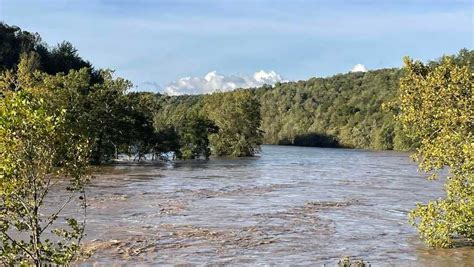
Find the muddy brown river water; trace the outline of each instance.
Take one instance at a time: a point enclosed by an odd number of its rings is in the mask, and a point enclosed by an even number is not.
[[[334,266],[343,255],[362,258],[375,266],[395,265],[406,266],[468,266],[474,262],[474,249],[470,247],[436,250],[426,248],[419,240],[414,229],[407,222],[407,212],[417,204],[442,195],[442,181],[428,182],[405,153],[355,150],[274,146],[263,146],[262,156],[253,158],[235,159],[218,158],[207,161],[194,161],[137,165],[125,164],[104,167],[88,187],[88,217],[86,247],[94,254],[79,265],[158,265],[162,264],[223,265],[323,265]]]

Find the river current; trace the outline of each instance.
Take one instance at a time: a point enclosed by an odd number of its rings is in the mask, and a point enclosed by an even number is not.
[[[407,223],[407,214],[417,203],[443,196],[442,181],[428,181],[425,174],[417,172],[417,166],[409,158],[408,154],[397,152],[264,145],[260,156],[252,158],[214,158],[207,161],[202,160],[146,164],[121,163],[104,167],[95,175],[87,189],[88,198],[86,247],[92,254],[87,260],[79,262],[80,265],[138,265],[183,264],[202,265],[206,264],[257,265],[335,265],[342,256],[361,258],[375,266],[385,265],[416,266],[467,266],[474,262],[474,249],[470,247],[451,249],[429,249],[418,239],[415,229]]]

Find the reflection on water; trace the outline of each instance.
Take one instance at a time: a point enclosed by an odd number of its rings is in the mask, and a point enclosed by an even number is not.
[[[357,256],[375,265],[430,265],[457,266],[474,262],[474,250],[470,247],[447,250],[428,249],[419,241],[413,228],[407,224],[407,213],[418,202],[424,202],[442,195],[442,182],[431,182],[426,180],[404,153],[334,149],[271,146],[264,146],[261,157],[237,159],[213,159],[209,161],[197,161],[136,165],[130,164],[104,167],[88,187],[89,203],[86,247],[95,254],[83,263],[122,264],[252,264],[302,265],[319,264],[335,265],[342,256]]]

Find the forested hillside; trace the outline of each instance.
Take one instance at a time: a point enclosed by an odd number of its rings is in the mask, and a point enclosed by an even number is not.
[[[325,78],[312,78],[306,81],[278,83],[274,86],[265,86],[248,90],[254,94],[261,107],[261,129],[263,133],[263,142],[269,144],[277,144],[326,147],[342,147],[372,149],[385,149],[408,150],[417,145],[415,140],[411,140],[406,137],[399,124],[394,120],[394,116],[397,112],[397,108],[382,108],[384,103],[388,105],[397,95],[399,85],[399,81],[403,74],[402,69],[392,68],[363,72],[340,74]],[[190,106],[197,105],[206,96],[182,96],[176,97],[158,96],[167,100],[161,104],[168,116],[173,117],[178,115]],[[463,49],[454,58],[455,62],[460,65],[470,62],[473,70],[474,51]],[[439,61],[430,61],[429,65],[437,65]]]
[[[131,83],[123,79],[114,77],[112,72],[94,69],[91,63],[81,58],[72,44],[64,41],[53,48],[42,42],[40,36],[5,24],[0,24],[0,68],[2,75],[3,90],[17,91],[24,87],[50,87],[63,101],[61,105],[70,110],[72,121],[92,142],[92,159],[96,162],[106,161],[119,153],[137,154],[175,152],[178,157],[186,158],[207,157],[212,154],[219,155],[247,156],[255,154],[260,143],[311,146],[407,150],[416,145],[416,140],[409,140],[393,118],[397,111],[396,107],[382,109],[383,104],[391,102],[396,96],[402,71],[396,68],[343,74],[325,78],[312,78],[306,81],[280,83],[270,86],[209,95],[183,96],[170,96],[140,92],[130,93]],[[474,51],[463,49],[454,59],[459,64],[470,62],[473,70]],[[32,84],[19,86],[16,77],[26,73],[33,77]],[[437,60],[427,64],[437,65]]]
[[[401,71],[397,69],[382,69],[374,71],[342,74],[327,78],[314,78],[304,81],[277,84],[274,88],[266,87],[257,89],[262,108],[262,128],[265,133],[264,142],[274,144],[288,144],[318,146],[338,146],[360,148],[391,149],[404,149],[408,147],[401,132],[397,128],[392,119],[392,114],[381,109],[382,103],[389,101],[395,96]]]
[[[406,150],[410,148],[410,144],[394,121],[392,112],[382,109],[382,104],[395,98],[401,73],[400,69],[383,69],[374,71],[342,74],[327,78],[313,78],[306,81],[279,83],[274,86],[266,86],[247,90],[254,94],[261,107],[261,129],[263,133],[263,143],[274,144],[329,147],[341,147]],[[194,106],[199,106],[206,96],[180,96],[176,97],[158,96],[162,102],[162,109],[157,114],[165,114],[161,118],[170,120]]]

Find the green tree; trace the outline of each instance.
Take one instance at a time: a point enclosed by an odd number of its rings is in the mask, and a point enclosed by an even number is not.
[[[382,149],[384,150],[393,149],[394,139],[395,134],[394,127],[394,123],[391,121],[387,119],[381,128],[374,128],[375,130],[375,137],[373,138],[374,148],[377,149]]]
[[[117,154],[117,150],[120,145],[127,142],[129,126],[131,124],[131,120],[126,111],[126,91],[132,86],[130,82],[121,78],[114,79],[112,71],[104,70],[101,73],[103,82],[92,86],[88,94],[86,106],[89,109],[86,113],[86,117],[88,135],[92,143],[92,162],[96,164],[112,159]]]
[[[210,146],[209,135],[216,132],[217,128],[214,122],[209,119],[202,111],[202,97],[184,96],[183,97],[166,99],[161,108],[156,114],[154,123],[159,139],[156,144],[159,152],[174,152],[177,158],[186,159],[193,159],[201,157],[208,159],[211,153]]]
[[[212,153],[221,156],[232,156],[236,157],[247,156],[252,156],[258,151],[262,141],[262,132],[260,129],[261,116],[260,118],[260,105],[253,92],[249,90],[238,90],[228,93],[215,93],[211,95],[206,95],[204,101],[204,106],[203,110],[210,120],[214,122],[218,129],[216,133],[211,134],[209,138],[211,143]]]
[[[184,118],[177,126],[179,137],[179,143],[180,147],[178,155],[177,153],[178,158],[187,159],[195,159],[201,157],[208,159],[211,154],[209,138],[209,134],[216,132],[217,130],[213,122],[203,116],[199,115],[197,111],[187,113]]]
[[[67,74],[71,70],[78,70],[82,68],[92,68],[91,64],[80,57],[76,48],[69,42],[63,41],[56,46],[51,49],[45,51],[40,49],[39,52],[42,52],[43,64],[43,71],[44,71],[50,74],[64,73]]]
[[[454,57],[444,57],[436,64],[425,65],[420,62],[413,62],[410,58],[405,59],[404,75],[400,82],[400,89],[397,103],[399,110],[398,120],[402,125],[408,137],[420,140],[419,146],[412,157],[418,162],[421,170],[432,173],[430,179],[436,179],[440,171],[447,167],[449,173],[445,185],[446,197],[431,201],[427,204],[419,204],[410,214],[411,222],[418,227],[420,235],[429,245],[439,247],[450,247],[454,245],[453,237],[462,237],[470,239],[474,238],[474,116],[473,71],[468,62],[457,66]]]
[[[19,61],[20,55],[23,53],[27,53],[34,50],[41,42],[39,34],[21,30],[19,27],[14,26],[10,26],[0,21],[0,70],[7,69],[11,69],[17,65]]]
[[[86,140],[65,128],[65,118],[66,110],[49,110],[45,99],[37,93],[24,89],[19,92],[6,92],[0,101],[0,262],[6,265],[23,264],[34,264],[38,266],[49,263],[66,264],[70,262],[78,255],[80,243],[84,233],[85,217],[82,223],[78,222],[77,218],[65,218],[67,226],[59,226],[57,222],[62,211],[71,203],[78,203],[82,208],[85,216],[85,196],[84,187],[89,150]],[[44,203],[49,191],[59,181],[68,181],[67,189],[70,193],[67,199],[56,208],[45,210]],[[50,229],[54,237],[48,234]]]
[[[156,132],[153,123],[155,113],[159,108],[157,99],[153,93],[144,93],[132,92],[134,93],[129,93],[124,96],[121,115],[128,118],[127,123],[123,126],[124,139],[121,143],[121,147],[118,152],[129,154],[136,153],[138,160],[142,159],[147,153],[159,154],[157,144],[160,138]]]

